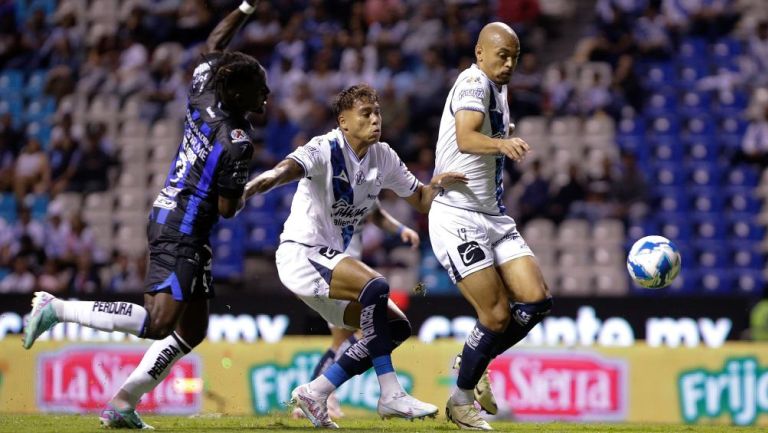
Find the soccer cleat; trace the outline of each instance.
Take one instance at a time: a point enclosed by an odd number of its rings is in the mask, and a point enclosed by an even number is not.
[[[328,398],[327,402],[327,406],[329,417],[337,419],[345,416],[345,415],[341,408],[340,403],[338,399],[335,394],[336,393],[331,393]]]
[[[394,417],[403,418],[410,420],[417,419],[421,419],[427,417],[436,417],[438,410],[437,406],[422,402],[404,392],[396,394],[387,400],[380,398],[377,407],[377,411],[380,416],[385,419]]]
[[[134,409],[122,411],[117,409],[111,405],[107,405],[109,406],[101,412],[99,419],[102,427],[120,429],[135,429],[154,430],[154,427],[145,423]]]
[[[301,409],[304,414],[315,427],[336,429],[340,427],[336,423],[332,421],[328,414],[327,401],[327,397],[318,396],[310,390],[308,384],[297,387],[292,391],[290,404]]]
[[[496,415],[498,412],[498,408],[497,403],[493,394],[490,382],[488,370],[486,370],[481,377],[474,390],[474,397],[484,411],[491,415]]]
[[[29,350],[39,336],[59,322],[54,309],[52,303],[56,298],[48,293],[40,291],[35,293],[32,302],[32,309],[24,330],[24,338],[23,347]]]
[[[453,402],[452,398],[449,398],[446,404],[446,415],[447,419],[457,425],[460,429],[471,430],[494,430],[480,415],[480,413],[474,404],[458,405]]]
[[[498,412],[498,408],[497,403],[492,391],[488,370],[486,369],[479,381],[474,389],[474,398],[485,412],[491,415],[496,415]],[[462,355],[458,354],[456,357],[453,368],[457,370],[460,368]]]
[[[338,400],[335,396],[335,393],[331,393],[328,398],[327,403],[328,415],[333,419],[343,418],[345,415],[341,408],[340,404]],[[306,418],[301,408],[295,407],[291,414],[293,419],[299,419]]]

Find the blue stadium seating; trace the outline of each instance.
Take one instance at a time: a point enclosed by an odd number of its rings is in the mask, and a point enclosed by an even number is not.
[[[679,162],[656,162],[652,168],[651,184],[655,183],[661,186],[682,186],[686,184],[685,172],[681,168]]]
[[[721,156],[721,148],[720,144],[715,138],[710,135],[701,135],[687,134],[682,140],[685,150],[685,156],[694,162],[703,162],[716,163]]]
[[[735,289],[739,294],[755,296],[760,296],[766,283],[766,280],[761,269],[735,269],[731,271],[731,278],[735,287]]]
[[[725,241],[728,233],[728,223],[722,218],[722,214],[705,212],[693,212],[689,217],[694,226],[694,232],[698,240]]]
[[[692,187],[687,189],[690,200],[690,209],[699,212],[710,212],[719,213],[723,211],[725,207],[725,199],[722,193],[719,189],[708,187]]]
[[[8,224],[14,223],[16,220],[17,203],[15,197],[12,193],[0,193],[0,218],[4,219]]]
[[[732,264],[732,252],[729,247],[722,242],[707,240],[700,240],[693,243],[695,252],[696,264],[698,267],[717,268],[729,268]]]
[[[685,188],[680,186],[661,186],[654,188],[654,196],[656,205],[656,209],[666,212],[685,212],[689,210],[689,202],[687,193]]]
[[[729,210],[734,212],[755,214],[759,213],[761,206],[761,202],[756,196],[752,187],[746,186],[730,186],[725,188],[725,196],[727,197],[728,207]]]
[[[762,271],[765,263],[765,257],[759,250],[759,241],[743,240],[731,240],[729,243],[729,247],[733,253],[733,263],[735,267],[742,269],[750,269]]]
[[[701,288],[705,294],[716,295],[728,295],[735,292],[735,288],[733,274],[730,270],[722,268],[700,268],[699,275]]]

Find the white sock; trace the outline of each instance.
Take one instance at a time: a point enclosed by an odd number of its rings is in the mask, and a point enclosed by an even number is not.
[[[140,363],[133,371],[120,388],[124,393],[128,394],[128,398],[125,402],[130,409],[135,408],[142,396],[153,389],[168,376],[173,365],[187,353],[193,349],[174,331],[171,335],[162,340],[155,341],[145,353]],[[126,409],[122,406],[121,410]]]
[[[395,372],[390,372],[378,376],[380,387],[381,392],[380,394],[382,398],[388,399],[397,394],[405,392],[398,380]]]
[[[326,396],[333,392],[337,388],[322,374],[321,374],[309,383],[309,390],[314,393]]]
[[[465,405],[474,403],[474,390],[465,390],[460,388],[456,388],[456,389],[452,395],[451,398],[453,402],[459,405]]]
[[[92,328],[104,331],[120,331],[141,337],[148,314],[142,306],[136,304],[121,302],[67,301],[55,299],[52,304],[58,318],[62,322],[74,322]]]

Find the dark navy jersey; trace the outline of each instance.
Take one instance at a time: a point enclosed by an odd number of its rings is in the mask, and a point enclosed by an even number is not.
[[[222,55],[214,53],[208,56],[195,68],[190,88],[183,137],[175,158],[171,164],[165,184],[153,204],[150,220],[170,227],[182,233],[207,239],[213,226],[218,220],[218,197],[235,199],[241,196],[248,178],[250,161],[253,153],[249,123],[242,117],[231,117],[217,105],[212,81],[213,73]]]

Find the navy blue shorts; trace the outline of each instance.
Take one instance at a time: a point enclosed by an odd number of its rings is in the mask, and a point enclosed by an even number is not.
[[[176,301],[188,301],[196,299],[210,299],[214,297],[213,280],[211,272],[212,260],[212,252],[207,240],[186,235],[164,225],[150,221],[147,231],[149,248],[149,263],[147,275],[145,279],[145,293],[152,293],[162,292],[171,294]]]

